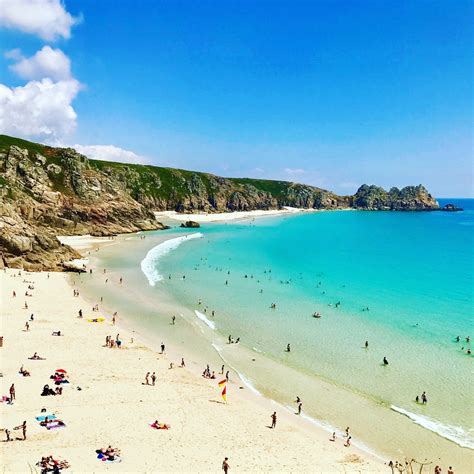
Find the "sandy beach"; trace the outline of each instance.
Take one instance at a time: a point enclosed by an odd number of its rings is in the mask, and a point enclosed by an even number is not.
[[[52,455],[55,459],[68,460],[71,472],[115,471],[120,472],[219,472],[225,456],[229,458],[230,472],[382,472],[390,470],[380,461],[352,447],[345,447],[343,438],[330,443],[328,434],[297,417],[279,410],[269,400],[255,397],[231,381],[228,386],[228,404],[223,403],[217,383],[222,377],[215,380],[204,379],[201,375],[203,368],[193,360],[186,360],[186,368],[178,368],[180,360],[172,360],[134,338],[121,327],[120,320],[113,327],[111,315],[92,311],[91,304],[75,295],[64,273],[29,273],[6,269],[0,276],[2,309],[1,314],[3,346],[0,350],[2,363],[1,396],[8,396],[10,385],[15,384],[16,397],[13,404],[1,403],[2,440],[6,439],[5,429],[10,429],[13,441],[1,443],[1,463],[3,472],[29,472],[42,457]],[[44,385],[56,386],[50,378],[58,368],[67,371],[69,383],[63,385],[63,395],[40,396]],[[96,450],[110,446],[121,450],[121,463],[106,463],[97,459]],[[53,414],[65,423],[65,427],[49,430],[39,425],[34,417]],[[122,341],[121,349],[105,347],[106,336],[116,337]],[[169,430],[155,430],[148,425],[155,420],[171,425]],[[144,385],[146,372],[156,372],[156,386]],[[21,430],[13,430],[23,422],[27,422],[27,439],[23,442]],[[271,414],[276,408],[278,417],[276,429],[270,430]],[[18,373],[22,365],[32,376],[24,377]],[[105,322],[95,323],[86,320],[105,316]],[[35,352],[46,360],[29,360]],[[61,336],[52,336],[53,331],[61,331]],[[83,310],[83,318],[78,317],[79,308]],[[24,297],[26,290],[33,296]],[[26,300],[29,309],[23,309]],[[29,320],[29,330],[24,326]]]
[[[266,210],[239,211],[219,213],[179,213],[175,211],[168,211],[156,212],[155,215],[157,220],[168,220],[168,219],[180,222],[184,222],[190,220],[200,223],[219,222],[233,221],[243,219],[250,219],[258,217],[285,215],[303,212],[315,212],[314,210],[288,207],[284,207],[283,209]]]

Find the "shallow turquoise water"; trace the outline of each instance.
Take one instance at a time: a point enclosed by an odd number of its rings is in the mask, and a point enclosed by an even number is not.
[[[473,335],[474,205],[472,200],[455,200],[466,209],[463,213],[324,212],[227,224],[206,224],[201,230],[203,238],[185,242],[174,250],[156,259],[154,269],[165,278],[158,284],[186,306],[197,309],[215,324],[216,331],[224,336],[240,337],[242,345],[262,353],[275,361],[343,387],[392,409],[399,409],[416,421],[462,446],[474,447],[473,419],[472,356],[466,355],[466,336]],[[416,404],[413,398],[425,390],[430,401],[426,407]],[[384,368],[381,361],[385,355],[391,364]],[[291,343],[291,355],[284,351],[287,343]],[[315,310],[321,314],[320,320],[312,317]],[[366,339],[369,343],[368,351],[362,348]],[[461,342],[454,341],[459,334]]]

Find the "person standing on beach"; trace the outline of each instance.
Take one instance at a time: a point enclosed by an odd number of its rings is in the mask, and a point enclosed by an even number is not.
[[[275,429],[277,420],[276,410],[271,416],[272,423],[271,424],[271,429]]]
[[[368,345],[368,341],[365,341],[365,349],[368,349],[369,343]]]
[[[145,385],[149,385],[149,380],[150,372],[147,372],[145,378]]]
[[[230,467],[230,465],[228,463],[228,459],[226,456],[222,464],[222,470],[223,470],[225,474],[227,474]]]
[[[225,377],[227,382],[229,382],[229,371],[227,371]]]
[[[164,354],[165,352],[165,346],[163,342],[161,344],[161,354]]]
[[[27,428],[26,424],[26,420],[22,423],[21,427],[23,436],[23,440],[26,440],[26,432]]]
[[[153,372],[151,376],[152,386],[155,386],[156,378],[155,372]]]
[[[301,401],[298,405],[298,415],[301,415],[302,406],[302,402]]]
[[[10,387],[9,391],[10,397],[12,401],[16,399],[16,396],[14,382]]]

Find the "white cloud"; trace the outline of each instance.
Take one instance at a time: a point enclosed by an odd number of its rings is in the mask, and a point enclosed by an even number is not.
[[[4,54],[5,58],[10,59],[17,61],[21,60],[23,58],[21,50],[22,49],[16,48],[9,51],[8,51]]]
[[[43,39],[48,41],[57,39],[58,37],[69,38],[71,34],[71,28],[76,24],[80,22],[81,18],[76,18],[67,12],[63,4],[60,0],[2,0],[0,10],[0,25],[12,29],[18,29],[24,32],[37,35]]]
[[[71,79],[54,82],[48,78],[38,81],[30,81],[26,85],[12,88],[0,83],[0,133],[39,138],[50,142],[54,142],[69,134],[75,129],[77,116],[71,104],[81,88],[81,84],[76,79]]]
[[[294,176],[302,175],[305,174],[306,171],[304,169],[300,168],[285,168],[284,171],[287,175]]]
[[[8,67],[20,77],[27,80],[36,79],[50,78],[57,81],[71,78],[71,60],[59,49],[54,49],[49,46],[44,46],[41,50],[37,51],[31,58],[25,58],[21,56],[21,51],[17,49],[7,52],[5,56],[17,60],[17,63]]]
[[[137,164],[145,164],[149,162],[148,159],[133,152],[113,145],[81,145],[77,144],[72,146],[80,153],[92,159]]]

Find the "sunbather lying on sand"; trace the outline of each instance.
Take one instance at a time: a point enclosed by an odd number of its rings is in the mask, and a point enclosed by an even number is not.
[[[47,417],[46,416],[44,420],[39,422],[40,426],[46,427],[48,429],[60,427],[64,427],[65,423],[61,420],[56,418],[56,419],[51,420]]]
[[[120,451],[117,449],[110,446],[107,448],[102,448],[95,451],[98,455],[98,459],[102,460],[103,461],[115,461],[119,459]]]
[[[35,352],[33,356],[29,357],[30,360],[46,360],[45,358],[41,357]]]
[[[170,429],[170,425],[162,423],[159,423],[158,420],[155,420],[154,422],[150,424],[151,427],[155,429],[166,429],[164,430]]]
[[[39,461],[36,465],[41,468],[41,472],[42,474],[50,472],[56,473],[60,471],[61,469],[65,469],[69,468],[69,463],[65,460],[56,460],[51,456],[46,457],[42,457],[41,461]]]
[[[19,372],[22,376],[26,377],[31,375],[29,371],[25,370],[22,365],[19,371]]]

